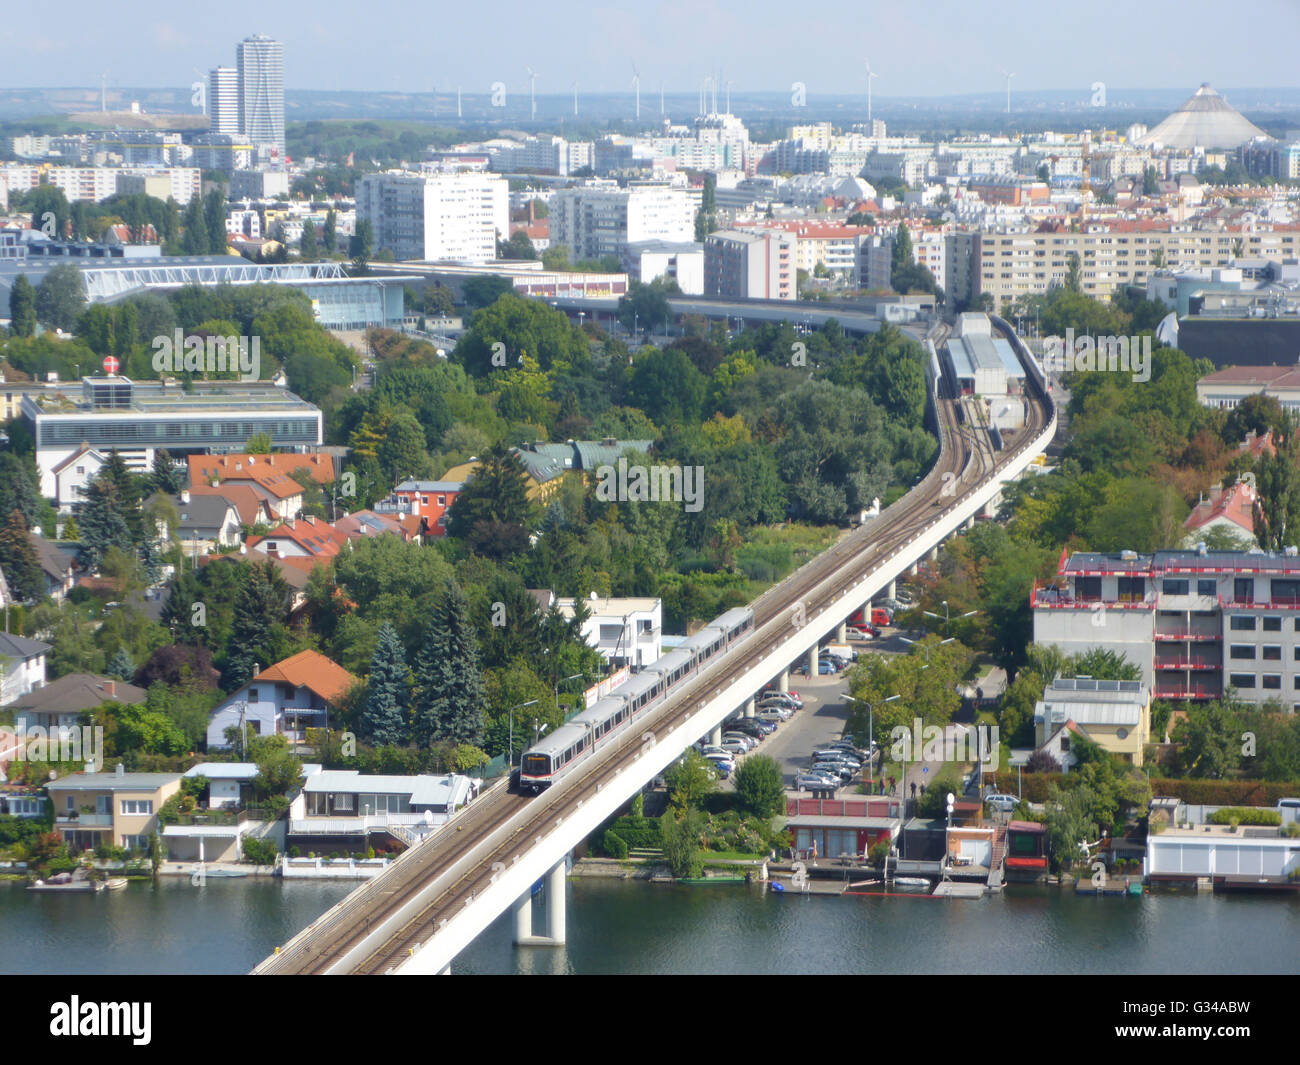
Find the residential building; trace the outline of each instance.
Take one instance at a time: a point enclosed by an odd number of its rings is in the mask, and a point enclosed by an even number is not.
[[[427,527],[427,536],[444,536],[446,531],[447,515],[460,491],[464,488],[464,482],[452,480],[430,481],[407,480],[399,483],[386,501],[376,505],[376,510],[382,513],[393,513],[413,515],[423,519]]]
[[[747,233],[734,230],[726,230],[709,234],[705,241],[705,294],[730,299],[793,300],[797,298],[797,273],[794,264],[795,238],[786,232]]]
[[[245,541],[250,554],[273,555],[283,558],[295,557],[322,560],[336,556],[347,538],[328,523],[313,516],[298,518],[291,517],[261,536],[251,536]]]
[[[53,500],[60,513],[70,513],[74,505],[82,500],[86,488],[95,478],[108,460],[108,455],[84,443],[79,448],[51,469],[54,487]]]
[[[240,110],[239,71],[231,67],[217,67],[210,70],[207,93],[207,102],[209,117],[209,132],[213,134],[240,135]]]
[[[77,727],[83,714],[92,713],[105,702],[135,705],[145,702],[148,692],[144,689],[117,679],[86,673],[71,673],[60,677],[28,692],[14,700],[10,707],[14,715],[15,727],[29,731],[41,727],[48,736],[52,730]]]
[[[662,277],[674,281],[683,295],[702,295],[704,291],[704,251],[702,243],[690,242],[677,243],[655,240],[628,243],[626,247],[623,261],[629,277],[644,284]]]
[[[600,598],[594,594],[580,603],[588,615],[582,626],[584,640],[616,668],[628,665],[635,671],[653,664],[661,656],[662,636],[662,601],[656,598]],[[566,619],[575,618],[579,602],[572,598],[557,598],[554,605]]]
[[[227,548],[237,546],[241,538],[241,523],[238,509],[229,499],[215,495],[192,496],[187,489],[175,496],[168,497],[176,508],[178,520],[175,535],[183,552],[187,554],[206,554],[218,547]],[[173,531],[164,527],[159,530],[160,537],[165,543],[171,539]]]
[[[101,846],[113,846],[147,853],[151,845],[151,839],[159,830],[157,814],[165,802],[180,791],[180,773],[126,773],[119,764],[113,773],[77,773],[49,782],[46,787],[55,812],[54,829],[66,843],[70,853],[78,853]]]
[[[286,842],[326,854],[338,850],[348,853],[374,845],[376,850],[389,850],[391,841],[410,846],[441,825],[477,796],[478,782],[461,775],[364,775],[355,770],[324,770],[306,777],[302,790],[290,806]]]
[[[1211,530],[1223,530],[1237,538],[1243,548],[1257,546],[1254,530],[1254,507],[1258,497],[1254,484],[1245,482],[1237,482],[1225,490],[1220,483],[1211,487],[1208,497],[1203,496],[1184,522],[1185,536],[1181,546],[1185,548],[1195,548]]]
[[[74,586],[76,566],[76,553],[70,549],[58,547],[43,536],[29,533],[29,537],[36,552],[46,581],[46,593],[56,604],[61,603]]]
[[[244,39],[237,47],[237,61],[239,92],[239,130],[256,145],[269,147],[271,153],[282,158],[285,152],[284,45],[261,34]]]
[[[845,855],[861,861],[867,860],[873,847],[882,842],[892,845],[898,838],[902,823],[902,802],[897,798],[864,796],[842,799],[786,797],[786,827],[791,831],[793,848],[801,856],[837,859]]]
[[[1259,394],[1274,398],[1288,411],[1300,411],[1300,365],[1280,366],[1229,366],[1200,378],[1197,383],[1197,395],[1200,403],[1206,406],[1230,410],[1248,396]]]
[[[305,741],[307,728],[328,728],[330,710],[358,679],[319,652],[306,649],[258,673],[212,712],[207,731],[208,750],[230,748],[225,730],[234,728],[248,735],[284,735],[296,744]]]
[[[550,241],[552,246],[563,245],[569,248],[571,260],[597,260],[609,255],[622,260],[631,244],[647,241],[660,241],[676,244],[692,243],[695,231],[696,199],[684,189],[648,184],[620,188],[607,185],[578,187],[557,192],[549,200]]]
[[[230,200],[270,200],[280,196],[288,197],[290,186],[290,176],[287,170],[237,169],[231,173],[229,196]]]
[[[44,686],[46,682],[46,656],[52,648],[43,642],[0,632],[0,707],[8,706],[23,697]],[[0,583],[4,579],[0,573]]]
[[[1131,765],[1142,767],[1144,747],[1150,740],[1150,690],[1137,681],[1101,680],[1084,677],[1054,679],[1035,706],[1034,717],[1036,749],[1047,749],[1063,768],[1069,770],[1077,760],[1071,749],[1071,735],[1079,735]]]
[[[1097,647],[1113,651],[1139,666],[1143,685],[1158,699],[1219,699],[1230,686],[1243,701],[1259,704],[1272,700],[1300,710],[1300,557],[1293,548],[1282,554],[1255,552],[1159,551],[1149,555],[1063,552],[1056,580],[1031,592],[1035,642],[1055,645],[1072,656]]]
[[[84,379],[80,403],[47,396],[24,395],[21,414],[33,431],[42,495],[56,497],[55,468],[87,445],[99,451],[117,450],[131,469],[141,472],[151,469],[157,449],[167,449],[173,456],[243,445],[253,434],[266,432],[275,448],[317,447],[324,441],[321,409],[270,382],[196,381],[190,391],[174,380],[139,382],[117,376]]]
[[[368,220],[372,226],[374,251],[389,250],[397,260],[450,261],[468,263],[487,263],[496,259],[498,240],[505,240],[509,234],[508,183],[502,177],[471,173],[416,173],[393,171],[363,176],[357,183],[356,208],[358,220]]]

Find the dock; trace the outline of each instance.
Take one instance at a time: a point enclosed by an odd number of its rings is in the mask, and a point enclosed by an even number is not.
[[[987,893],[988,887],[983,883],[964,881],[942,881],[935,885],[932,894],[937,897],[956,898],[981,898]]]

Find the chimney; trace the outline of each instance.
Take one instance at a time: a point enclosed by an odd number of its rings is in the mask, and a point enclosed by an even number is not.
[[[116,693],[116,681],[111,679],[104,681],[103,688],[106,694],[111,697],[114,697]]]
[[[118,763],[116,766],[115,775],[119,778],[123,778],[125,775],[125,769],[124,764]]]
[[[183,489],[180,494],[180,499],[183,504],[188,504],[192,501],[189,489]]]

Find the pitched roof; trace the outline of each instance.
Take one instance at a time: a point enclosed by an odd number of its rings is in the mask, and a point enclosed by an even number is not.
[[[336,555],[347,537],[322,520],[311,517],[295,519],[292,525],[286,522],[275,527],[263,536],[249,537],[246,543],[250,549],[266,540],[288,540],[296,544],[312,556],[324,558]]]
[[[113,701],[128,704],[143,703],[147,697],[147,690],[122,681],[86,673],[72,673],[59,678],[17,699],[10,705],[10,709],[38,712],[73,712],[94,709],[104,702]]]
[[[75,553],[56,546],[41,536],[28,534],[38,556],[43,571],[52,579],[61,583],[75,566]]]
[[[0,632],[0,664],[5,659],[16,659],[23,660],[49,652],[53,647],[42,642]]]
[[[326,701],[335,702],[358,680],[352,674],[320,653],[309,649],[300,652],[264,670],[254,678],[255,682],[281,682],[297,687],[305,687]]]
[[[307,469],[319,484],[331,483],[336,479],[334,458],[326,453],[315,452],[307,454],[288,453],[254,454],[190,455],[187,459],[191,486],[211,485],[213,481],[222,482],[228,480],[253,481],[274,492],[280,486],[281,497],[301,493],[301,486],[291,479],[291,474],[302,469]],[[284,481],[293,485],[293,491],[285,491]]]
[[[267,504],[250,485],[242,483],[225,483],[218,486],[208,486],[200,485],[191,487],[190,491],[192,500],[205,495],[226,499],[237,509],[241,523],[250,526],[255,525],[260,521],[273,521],[274,517]]]
[[[77,450],[67,458],[53,467],[51,473],[56,476],[85,456],[89,454],[97,458],[102,464],[106,461],[103,455],[96,449],[84,441]]]
[[[1225,491],[1221,490],[1212,494],[1211,498],[1200,501],[1192,510],[1183,526],[1191,532],[1217,519],[1227,519],[1253,537],[1254,533],[1254,520],[1253,509],[1257,494],[1250,485],[1238,482]]]

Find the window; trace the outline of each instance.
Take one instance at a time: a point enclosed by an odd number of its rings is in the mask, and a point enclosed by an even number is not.
[[[1197,584],[1197,594],[1204,596],[1213,596],[1217,594],[1217,582],[1213,579],[1198,579]]]
[[[1236,660],[1254,660],[1256,657],[1256,648],[1252,645],[1233,644],[1230,648],[1230,658]]]
[[[354,807],[352,794],[349,793],[345,794],[337,794],[333,796],[333,804],[336,812],[351,812]]]
[[[1262,623],[1262,631],[1269,632],[1280,632],[1282,628],[1282,620],[1280,616],[1266,616],[1261,619]]]
[[[1233,600],[1239,602],[1253,602],[1254,584],[1254,578],[1234,578],[1233,587]]]
[[[1256,686],[1256,679],[1254,674],[1230,674],[1229,679],[1229,683],[1233,688],[1248,689],[1254,689]]]
[[[1281,678],[1280,674],[1264,674],[1262,680],[1262,688],[1268,690],[1280,690],[1281,686]]]
[[[1235,615],[1230,617],[1230,628],[1235,631],[1254,631],[1256,628],[1256,620],[1254,616]]]
[[[151,815],[153,812],[153,800],[129,799],[123,799],[121,802],[121,813],[124,815]]]
[[[1122,726],[1121,728],[1117,729],[1116,734],[1117,739],[1122,740],[1126,739],[1129,734],[1128,730]]]
[[[1162,590],[1165,595],[1185,595],[1189,594],[1190,583],[1188,579],[1165,579],[1162,583]]]
[[[1282,657],[1280,645],[1267,645],[1262,648],[1262,659],[1266,661],[1280,661]]]

